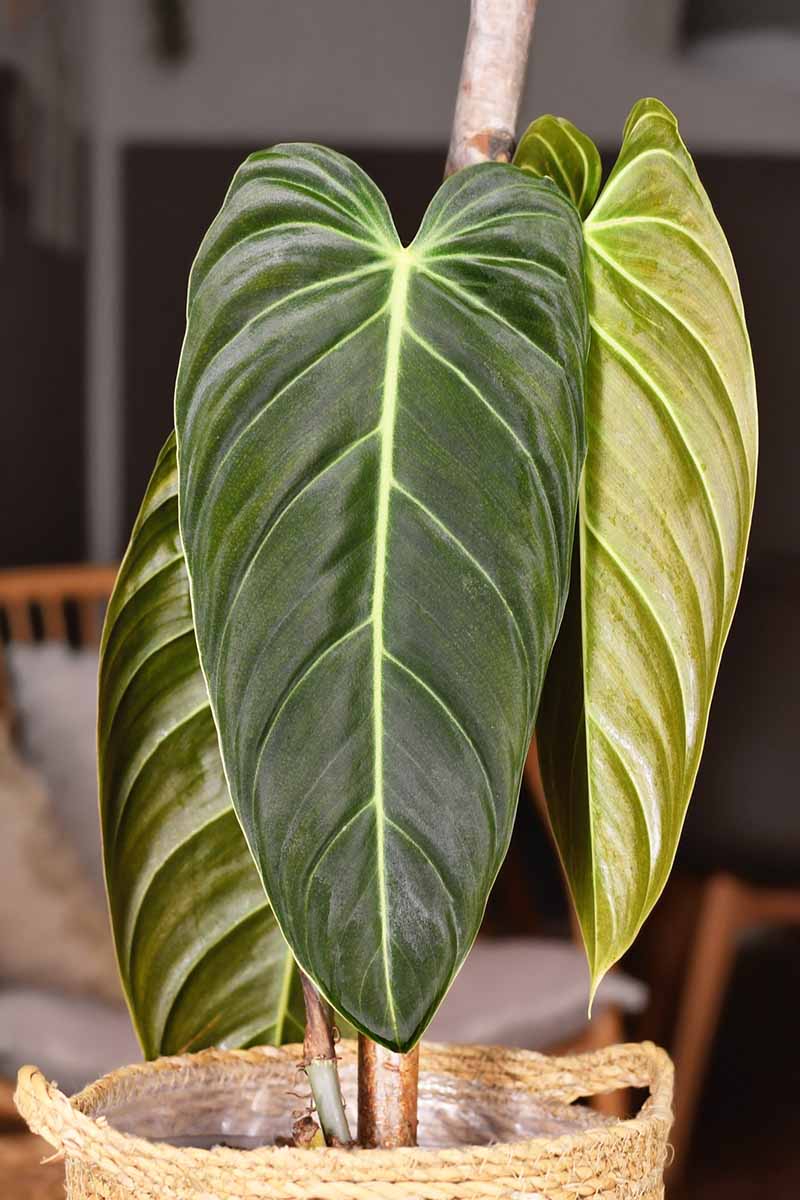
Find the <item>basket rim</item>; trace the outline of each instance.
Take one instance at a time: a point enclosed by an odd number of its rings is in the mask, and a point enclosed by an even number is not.
[[[172,1076],[177,1091],[188,1072],[204,1068],[242,1075],[271,1063],[301,1062],[303,1046],[261,1047],[248,1050],[205,1050],[192,1054],[166,1057],[117,1069],[68,1098],[34,1066],[20,1068],[15,1103],[31,1129],[68,1157],[95,1164],[99,1157],[126,1172],[135,1163],[160,1161],[181,1170],[257,1167],[271,1176],[291,1176],[297,1181],[358,1181],[387,1170],[406,1172],[409,1177],[434,1175],[438,1169],[459,1166],[472,1176],[483,1167],[512,1169],[515,1160],[525,1160],[545,1149],[552,1155],[564,1154],[598,1140],[620,1144],[661,1128],[665,1139],[672,1119],[672,1063],[664,1050],[648,1042],[622,1044],[578,1055],[557,1057],[503,1047],[465,1046],[422,1043],[421,1072],[442,1073],[502,1086],[534,1091],[547,1098],[567,1104],[581,1096],[625,1086],[649,1087],[650,1095],[635,1116],[570,1133],[492,1144],[433,1149],[303,1149],[267,1145],[253,1149],[176,1147],[115,1129],[103,1116],[93,1116],[106,1098],[141,1080]],[[340,1057],[346,1062],[355,1061],[355,1042],[342,1042]]]

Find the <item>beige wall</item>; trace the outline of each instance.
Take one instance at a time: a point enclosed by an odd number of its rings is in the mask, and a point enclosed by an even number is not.
[[[160,67],[148,52],[148,6],[137,0],[94,0],[93,122],[125,138],[251,139],[259,144],[282,138],[309,137],[336,142],[443,142],[448,136],[469,5],[467,0],[191,0],[194,45],[191,57],[179,68]],[[530,83],[522,116],[529,119],[542,110],[566,114],[602,142],[615,142],[631,103],[642,95],[657,94],[677,110],[688,138],[698,147],[752,148],[758,145],[789,152],[800,149],[800,91],[787,95],[785,88],[707,72],[687,62],[674,43],[680,0],[539,0]]]

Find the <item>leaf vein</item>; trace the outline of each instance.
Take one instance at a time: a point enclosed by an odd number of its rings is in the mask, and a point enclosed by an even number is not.
[[[546,516],[550,538],[553,561],[557,563],[560,559],[559,545],[554,516],[544,485],[540,469],[532,453],[512,427],[502,416],[462,370],[411,327],[407,329],[410,335],[429,355],[448,369],[475,395],[512,438],[522,453],[530,462],[535,485],[539,493],[542,507]],[[566,463],[567,459],[552,423],[548,420],[550,429]]]
[[[444,712],[465,742],[473,751],[487,786],[487,791],[490,802],[494,796],[487,769],[480,751],[472,738],[458,719],[453,711],[440,694],[414,672],[405,662],[389,651],[384,649],[384,657],[414,680],[418,686],[428,693]]]
[[[165,732],[154,744],[139,764],[134,775],[130,781],[119,806],[111,841],[113,846],[116,841],[116,837],[131,795],[144,770],[157,754],[166,742],[180,731],[200,714],[210,708],[210,704],[208,700],[186,713]]]
[[[475,556],[467,548],[447,524],[435,514],[415,495],[395,479],[392,484],[394,488],[428,517],[432,524],[454,543],[459,552],[465,556],[491,587],[503,605],[512,623],[529,675],[531,670],[528,654],[524,639],[515,614],[506,596],[491,575]],[[530,697],[528,697],[528,712],[530,707]]]
[[[268,721],[263,732],[254,770],[251,794],[251,808],[254,807],[256,789],[263,757],[267,743],[282,713],[294,694],[328,655],[362,631],[370,622],[370,618],[366,618],[329,645],[313,659],[291,686],[277,708]]]
[[[228,606],[219,638],[218,649],[214,667],[214,679],[218,677],[228,635],[232,625],[233,616],[241,598],[246,583],[275,531],[280,525],[283,519],[304,496],[314,486],[333,469],[344,461],[359,447],[377,434],[378,428],[374,428],[352,442],[333,459],[311,477],[272,518],[263,531],[258,546],[251,555],[244,573]]]
[[[185,989],[191,977],[202,965],[205,958],[231,937],[244,925],[253,918],[270,909],[270,905],[266,902],[262,905],[253,909],[235,922],[218,938],[204,949],[188,966],[185,975],[175,990],[165,1014],[160,1023],[158,1045],[162,1042],[167,1028],[181,996]]]
[[[536,352],[537,356],[544,359],[553,365],[561,375],[567,375],[564,366],[551,356],[544,348],[540,346],[527,334],[516,326],[501,314],[482,301],[478,296],[445,277],[427,267],[423,266],[419,269],[427,276],[461,297],[464,302],[485,312],[495,320],[526,343]]]
[[[587,530],[640,599],[650,616],[660,634],[669,656],[681,696],[681,704],[684,721],[684,753],[689,740],[689,735],[687,727],[688,705],[679,663],[679,658],[650,597],[609,542],[589,519],[588,515],[584,514],[584,523]]]
[[[644,384],[646,389],[661,405],[678,435],[686,451],[702,493],[708,510],[709,522],[719,549],[724,578],[727,579],[727,568],[726,557],[719,519],[702,470],[698,462],[690,441],[665,393],[661,390],[649,374],[622,345],[618,342],[598,323],[592,319],[591,324],[594,331],[623,365],[629,375],[634,375]]]
[[[201,374],[207,374],[215,362],[228,350],[230,346],[253,326],[285,305],[309,294],[323,291],[336,285],[388,270],[386,262],[381,262],[332,277],[322,279],[292,290],[282,295],[276,300],[258,311],[234,331],[230,337],[203,363]],[[181,360],[179,387],[183,391],[187,386],[184,381],[191,372],[194,364],[192,360],[185,364]],[[191,409],[191,405],[182,419],[185,426]],[[193,388],[193,399],[197,394],[199,389],[196,384]],[[199,354],[204,350],[203,340],[199,338],[200,344]]]

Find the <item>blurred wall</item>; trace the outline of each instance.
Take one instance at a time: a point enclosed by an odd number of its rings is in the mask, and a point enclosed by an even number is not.
[[[223,0],[190,0],[193,46],[189,59],[177,68],[163,68],[149,53],[146,6],[138,0],[94,0],[92,47],[92,119],[95,126],[132,140],[252,141],[254,145],[289,137],[308,137],[349,144],[443,144],[448,138],[469,7],[468,0]],[[522,116],[553,110],[568,116],[604,145],[616,141],[631,103],[642,94],[656,94],[680,110],[684,132],[696,148],[771,149],[790,153],[800,149],[798,111],[782,91],[708,73],[678,55],[676,41],[681,0],[538,0],[531,73]]]
[[[85,278],[82,258],[55,251],[32,240],[24,212],[14,209],[5,211],[0,248],[0,344],[5,374],[0,435],[3,457],[0,472],[0,511],[3,515],[0,536],[0,567],[34,564],[53,560],[78,561],[85,552],[85,504],[84,491],[85,433],[82,418],[84,391],[84,333]]]
[[[351,149],[388,147],[443,148],[448,138],[469,5],[463,0],[191,0],[191,55],[178,66],[164,66],[151,53],[148,6],[137,0],[89,0],[85,46],[86,110],[92,145],[92,238],[89,280],[87,482],[90,551],[101,558],[117,554],[130,517],[123,498],[126,432],[122,421],[123,375],[133,368],[122,334],[125,300],[123,265],[125,252],[123,163],[133,149],[149,146],[257,147],[278,139],[311,138]],[[679,0],[539,0],[530,80],[521,119],[552,109],[572,118],[606,148],[615,146],[630,104],[642,94],[658,94],[677,111],[692,150],[796,156],[800,150],[800,92],[706,71],[680,54],[677,42]],[[179,171],[170,173],[169,189],[181,188]],[[167,203],[172,210],[181,200],[173,191]]]
[[[58,68],[55,64],[44,11],[32,5],[27,8],[0,5],[0,352],[5,373],[0,441],[4,454],[0,468],[0,566],[30,564],[53,558],[78,559],[85,551],[85,496],[84,361],[85,259],[81,252],[79,200],[83,158],[76,138],[60,159],[50,152],[57,137],[55,113],[71,133],[77,133],[82,106],[81,87],[86,58],[84,0],[71,0],[59,31]],[[54,205],[52,179],[61,167],[70,177]]]

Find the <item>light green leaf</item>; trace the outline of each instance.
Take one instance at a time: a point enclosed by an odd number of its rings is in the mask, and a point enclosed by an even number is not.
[[[574,209],[550,182],[528,178],[511,166],[483,165],[460,172],[440,188],[411,247],[401,247],[382,194],[351,161],[319,147],[293,145],[254,155],[241,168],[194,264],[176,401],[181,515],[199,644],[233,801],[282,928],[299,963],[334,1005],[372,1038],[404,1051],[421,1035],[476,935],[487,897],[510,838],[519,782],[546,665],[563,610],[584,441],[582,390],[587,334],[580,222]]]
[[[514,157],[514,164],[537,177],[550,177],[575,205],[582,217],[586,217],[595,201],[600,186],[602,171],[600,156],[594,142],[566,119],[544,114],[530,125],[521,139]]]
[[[216,1044],[230,1047],[303,1039],[303,1005],[297,972],[268,904],[231,805],[222,770],[215,729],[198,659],[188,594],[188,583],[178,528],[175,435],[164,446],[151,480],[109,605],[101,649],[99,720],[100,795],[106,875],[118,960],[134,1023],[147,1058]]]
[[[718,667],[740,587],[754,496],[757,449],[757,417],[753,367],[737,277],[729,249],[671,113],[656,99],[637,103],[626,124],[620,157],[585,227],[592,338],[587,385],[588,448],[578,519],[580,588],[575,590],[576,609],[566,617],[546,683],[537,738],[551,818],[581,921],[594,983],[629,946],[667,881],[697,771]]]

